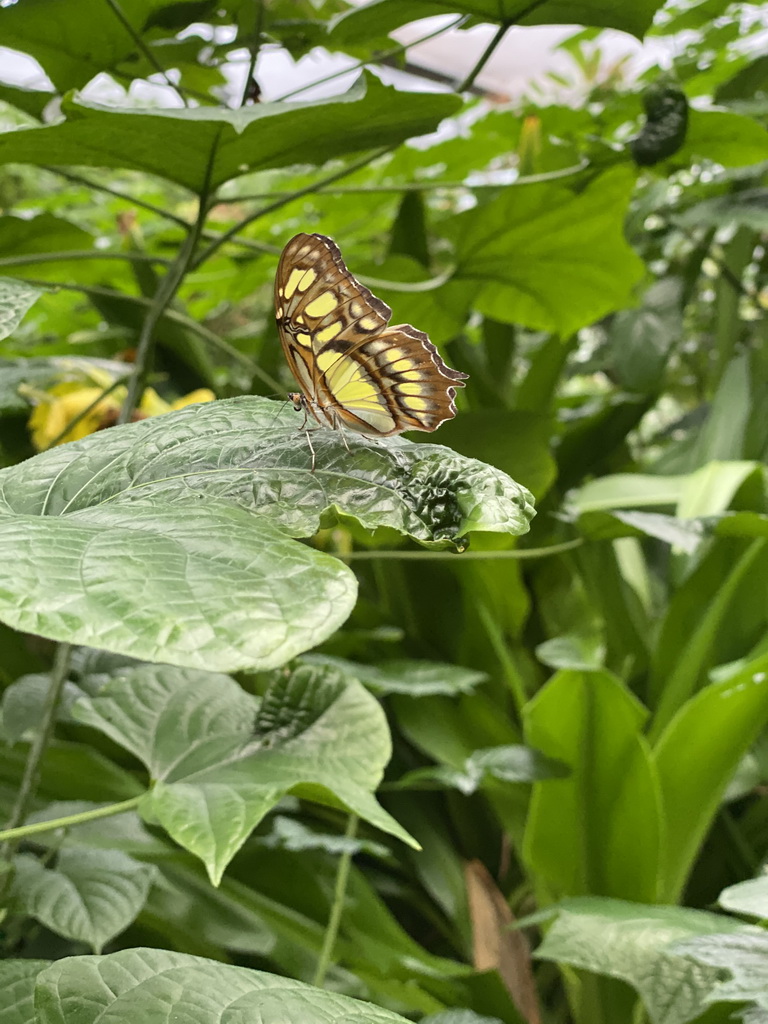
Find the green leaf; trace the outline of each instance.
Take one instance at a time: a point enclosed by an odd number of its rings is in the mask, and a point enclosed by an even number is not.
[[[724,909],[733,913],[756,917],[762,919],[768,919],[768,876],[762,875],[756,878],[732,885],[723,890],[718,897],[718,904]]]
[[[442,0],[374,0],[345,13],[332,26],[331,39],[340,44],[374,38],[387,34],[402,25],[418,19],[451,12],[468,14],[478,21],[528,25],[555,24],[578,24],[623,30],[641,38],[651,26],[655,11],[662,6],[662,0],[643,0],[630,4],[617,4],[612,0],[548,0],[534,5],[528,0],[451,0],[447,3]]]
[[[78,0],[77,7],[65,10],[54,0],[27,0],[22,4],[4,9],[3,44],[31,55],[38,61],[60,92],[82,86],[95,76],[136,53],[137,48],[133,37],[108,5],[97,0]],[[180,0],[132,0],[123,10],[123,16],[136,34],[141,35],[154,12],[180,2]]]
[[[686,228],[743,226],[756,231],[768,231],[768,188],[757,187],[706,199],[687,208],[675,218],[675,222]]]
[[[563,778],[569,774],[567,769],[562,763],[544,756],[538,751],[522,745],[507,745],[476,750],[467,759],[460,770],[444,765],[419,769],[409,772],[398,781],[397,788],[424,789],[448,787],[456,789],[466,796],[477,791],[488,778],[510,783],[528,783],[544,779]]]
[[[27,312],[42,293],[41,290],[24,282],[20,282],[0,276],[0,341],[9,336],[16,328]]]
[[[226,866],[259,821],[289,792],[346,809],[407,842],[414,841],[378,804],[373,795],[392,751],[385,717],[376,700],[355,682],[348,682],[332,668],[303,666],[273,682],[260,705],[227,677],[162,667],[147,666],[123,671],[96,696],[79,701],[73,713],[81,720],[103,731],[142,760],[156,782],[142,803],[142,814],[161,824],[178,843],[204,860],[213,884],[218,884]]]
[[[525,834],[524,857],[541,883],[555,897],[588,893],[629,896],[650,901],[655,900],[660,852],[660,824],[656,778],[641,731],[647,713],[630,692],[613,676],[606,672],[560,671],[524,709],[525,735],[527,744],[572,768],[568,778],[535,784]]]
[[[768,1010],[768,935],[763,931],[755,931],[748,933],[729,933],[698,936],[678,943],[675,949],[682,955],[690,956],[700,964],[730,972],[730,979],[717,984],[709,995],[709,1003],[754,1001],[757,1008]]]
[[[49,91],[35,90],[13,86],[6,83],[0,83],[0,100],[28,114],[37,120],[41,120],[44,110],[54,97],[55,93]]]
[[[489,678],[486,673],[455,665],[410,659],[393,659],[373,665],[362,664],[341,658],[318,654],[310,654],[302,658],[303,663],[325,665],[338,669],[346,676],[356,679],[375,694],[382,696],[395,693],[413,697],[427,697],[437,695],[451,696],[461,693],[470,693]]]
[[[601,175],[577,193],[560,184],[538,184],[507,187],[498,198],[443,222],[443,232],[455,242],[457,264],[455,279],[474,282],[474,308],[493,319],[568,334],[633,301],[633,288],[644,272],[644,266],[623,237],[623,219],[634,184],[634,173],[624,166]]]
[[[0,1006],[0,1024],[38,1024],[34,1006],[34,991],[37,977],[50,963],[45,960],[22,959],[0,961],[0,990],[3,994],[3,1000]]]
[[[70,100],[63,105],[67,120],[54,125],[0,135],[0,164],[9,162],[48,165],[55,153],[56,164],[134,169],[154,174],[199,193],[254,170],[299,164],[317,164],[352,153],[393,145],[434,130],[442,119],[456,112],[460,105],[459,97],[433,93],[405,93],[383,85],[371,75],[361,78],[348,92],[330,99],[304,103],[265,103],[235,110],[224,108],[158,109],[114,108],[81,100]]]
[[[702,158],[713,161],[727,167],[738,167],[758,163],[768,159],[768,133],[759,122],[749,117],[730,112],[713,110],[705,111],[690,109],[688,127],[685,144],[671,160],[675,165],[688,164]]]
[[[2,733],[9,743],[15,743],[29,730],[37,729],[43,717],[43,712],[51,684],[50,676],[46,674],[29,674],[19,678],[6,688],[2,696]],[[82,691],[68,680],[64,685],[63,696],[57,711],[57,717],[66,719],[72,703],[82,695]]]
[[[536,656],[544,665],[556,669],[594,670],[604,666],[605,656],[605,644],[598,634],[578,634],[572,633],[552,638],[539,644],[535,650]]]
[[[644,393],[653,392],[661,385],[663,372],[672,347],[682,339],[683,326],[681,301],[682,287],[679,278],[665,277],[653,283],[646,291],[640,308],[620,311],[610,324],[609,338],[611,361],[618,381],[626,390]]]
[[[139,1019],[145,1024],[186,1018],[196,1024],[221,1024],[225,1019],[233,1022],[274,1019],[312,1024],[326,1024],[331,1019],[351,1024],[403,1024],[404,1018],[390,1011],[287,978],[178,953],[138,948],[96,957],[78,957],[59,960],[39,976],[36,1008],[40,1024],[74,1024],[74,1014],[78,1024],[95,1024],[108,1018],[112,1024],[135,1024]]]
[[[113,379],[124,377],[129,370],[126,364],[113,360],[67,356],[34,358],[0,359],[0,414],[21,413],[30,411],[30,401],[20,393],[20,386],[25,384],[28,388],[46,390],[55,384],[72,381],[93,384],[96,379],[92,371],[102,370]],[[16,287],[27,287],[15,281],[9,283]]]
[[[662,898],[671,902],[679,899],[691,868],[720,805],[723,794],[739,762],[768,722],[768,657],[763,657],[724,681],[709,685],[685,704],[664,731],[653,751],[653,758],[658,775],[666,826],[663,863],[661,872]]]
[[[136,917],[145,903],[156,870],[151,866],[142,864],[118,850],[97,850],[82,848],[68,848],[60,851],[54,867],[46,867],[33,856],[22,854],[16,858],[14,882],[11,894],[12,910],[30,915],[57,934],[89,945],[97,952],[109,941],[128,927]]]
[[[713,968],[692,962],[676,944],[689,937],[727,932],[750,932],[750,928],[718,915],[671,906],[648,906],[616,900],[585,898],[563,901],[558,910],[558,916],[535,955],[628,982],[641,995],[653,1024],[685,1024],[698,1018],[709,1003],[709,995],[719,979],[719,972]]]
[[[367,530],[386,525],[429,545],[457,544],[470,530],[523,533],[533,512],[527,491],[498,471],[434,445],[416,445],[398,438],[381,442],[328,430],[316,431],[317,471],[311,472],[311,454],[291,409],[264,399],[245,398],[188,407],[178,412],[113,429],[43,453],[0,474],[0,543],[7,555],[0,564],[0,619],[16,628],[139,658],[214,670],[276,667],[326,638],[347,619],[356,598],[355,578],[343,562],[291,538],[308,536],[341,513],[355,517]]]

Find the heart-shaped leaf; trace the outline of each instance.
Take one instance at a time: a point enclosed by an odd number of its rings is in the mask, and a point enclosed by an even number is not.
[[[273,682],[260,704],[226,676],[150,665],[121,671],[95,697],[82,699],[73,710],[77,718],[103,731],[145,763],[156,783],[141,805],[144,815],[164,826],[174,839],[204,860],[213,881],[217,885],[226,866],[259,821],[289,791],[354,812],[372,824],[410,843],[412,839],[380,806],[373,796],[392,751],[385,716],[377,701],[358,682],[350,682],[332,668],[305,665]]]

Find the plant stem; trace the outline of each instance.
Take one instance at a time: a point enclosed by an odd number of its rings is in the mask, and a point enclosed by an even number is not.
[[[372,152],[359,160],[324,178],[276,200],[243,219],[210,244],[192,263],[192,269],[196,269],[216,252],[224,244],[232,239],[247,226],[257,220],[306,195],[316,192],[327,184],[345,177],[366,166],[380,157],[391,151],[392,147],[383,147]]]
[[[485,66],[495,50],[502,40],[508,29],[512,27],[543,4],[547,0],[533,0],[530,4],[516,15],[512,20],[503,21],[478,61],[456,91],[461,92],[468,91],[474,84],[476,78]]]
[[[330,964],[337,937],[343,909],[352,856],[351,843],[349,848],[343,851],[339,859],[334,890],[333,900],[320,954],[312,984],[317,987],[322,987]],[[349,814],[345,834],[345,838],[351,841],[355,836],[357,828],[358,818],[356,814]]]
[[[135,262],[153,263],[168,266],[171,262],[162,257],[133,252],[110,252],[94,249],[92,250],[78,250],[23,254],[18,256],[0,257],[0,267],[23,266],[29,264],[75,260],[105,259],[110,260],[121,260]]]
[[[148,373],[155,327],[175,294],[192,262],[195,250],[207,216],[211,177],[217,151],[219,135],[210,152],[199,200],[198,215],[178,253],[176,258],[160,282],[142,326],[137,345],[134,367],[128,386],[128,392],[118,417],[118,423],[128,422],[136,406]]]
[[[133,27],[123,12],[116,0],[106,0],[107,4],[133,40],[140,52],[162,78],[168,87],[172,89],[179,97],[184,106],[188,107],[188,102],[180,86],[175,85],[168,77],[166,72],[157,60],[154,54],[144,41],[141,36]]]
[[[397,194],[410,191],[425,192],[439,190],[465,190],[469,191],[508,188],[551,181],[578,174],[589,166],[589,162],[585,157],[578,164],[552,171],[523,176],[502,185],[494,182],[468,184],[463,182],[427,180],[388,185],[344,186],[319,190],[322,195],[385,194]],[[227,197],[218,197],[218,204],[231,204],[275,198],[292,195],[292,192],[270,192],[268,193],[257,193]]]
[[[110,195],[153,213],[163,218],[171,221],[186,229],[190,227],[189,222],[174,214],[145,200],[133,196],[118,189],[99,183],[70,171],[47,165],[43,165],[42,169],[59,176],[76,184],[81,184],[88,188]]]
[[[558,554],[580,547],[584,544],[584,540],[580,538],[574,540],[539,548],[491,551],[466,551],[462,553],[447,551],[380,550],[358,551],[343,553],[333,552],[340,560],[373,560],[386,559],[409,560],[454,560],[453,565],[458,564],[457,559],[461,562],[472,561],[505,560],[503,559],[517,560],[536,559]]]
[[[436,37],[459,26],[467,19],[467,15],[461,15],[453,22],[408,43],[401,44],[368,60],[361,60],[347,68],[336,72],[312,82],[305,84],[279,96],[274,102],[282,102],[302,92],[334,80],[366,66],[371,65],[389,58],[397,56],[411,48]]]
[[[244,107],[249,97],[262,40],[264,13],[264,0],[257,0],[257,8],[253,38],[250,47],[250,58],[239,107]]]
[[[63,643],[58,645],[50,675],[50,681],[39,725],[30,747],[16,800],[6,827],[9,830],[16,830],[27,817],[37,788],[42,760],[53,731],[57,709],[67,676],[69,667],[71,648],[69,644]],[[3,845],[2,856],[5,861],[10,861],[18,845],[17,839],[7,838]],[[7,871],[2,886],[2,896],[6,893],[11,880],[11,872]]]
[[[460,93],[468,91],[473,85],[477,77],[489,60],[493,53],[500,43],[510,26],[508,22],[502,22],[483,53],[479,59],[466,77],[458,87],[456,91]]]
[[[137,807],[144,795],[140,795],[118,803],[75,814],[5,830],[0,833],[0,841],[11,841],[33,835],[78,825],[90,821],[122,814]]]

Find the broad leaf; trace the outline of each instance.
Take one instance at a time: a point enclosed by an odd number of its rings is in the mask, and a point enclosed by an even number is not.
[[[72,1024],[74,1016],[79,1024],[95,1024],[108,1018],[111,1024],[136,1024],[137,1020],[152,1024],[156,1021],[194,1020],[195,1024],[243,1024],[247,1021],[276,1019],[314,1024],[327,1024],[330,1019],[352,1024],[403,1024],[404,1019],[391,1011],[313,987],[291,979],[178,953],[138,948],[105,956],[68,958],[55,963],[39,976],[36,1007],[40,1024]]]
[[[0,619],[17,628],[140,658],[215,670],[276,667],[329,636],[349,615],[357,593],[354,576],[342,562],[291,538],[308,536],[341,513],[355,517],[368,530],[387,525],[426,544],[458,543],[471,530],[523,532],[532,513],[528,492],[498,471],[434,445],[415,445],[397,438],[381,444],[355,435],[345,440],[329,429],[316,432],[317,470],[311,471],[311,454],[291,409],[263,399],[244,398],[204,405],[117,428],[56,448],[0,473],[0,544],[7,555],[0,564]]]
[[[146,817],[163,825],[175,840],[204,860],[214,885],[219,883],[224,869],[258,822],[289,791],[349,810],[386,831],[412,843],[407,833],[380,807],[373,796],[391,752],[387,722],[377,701],[357,683],[345,681],[334,669],[303,666],[272,684],[260,705],[227,677],[162,667],[145,667],[123,671],[96,696],[79,702],[74,712],[78,718],[101,730],[143,760],[156,783],[141,806]]]
[[[488,678],[485,673],[463,667],[427,661],[403,659],[385,661],[374,665],[366,665],[336,657],[312,654],[304,657],[303,661],[310,664],[325,664],[336,668],[345,675],[358,680],[375,694],[383,696],[396,693],[414,697],[425,697],[437,695],[451,696],[460,693],[471,693]]]
[[[662,872],[662,899],[673,901],[679,899],[686,879],[705,836],[718,810],[722,796],[740,760],[768,722],[768,658],[763,657],[728,679],[708,686],[685,704],[663,733],[653,753],[667,826]]]
[[[566,777],[569,773],[565,765],[560,762],[545,756],[538,751],[521,745],[508,745],[476,750],[465,762],[463,768],[456,769],[446,765],[417,769],[406,774],[397,783],[398,788],[417,789],[454,788],[466,795],[476,792],[488,778],[505,782],[524,783]]]
[[[723,934],[704,935],[678,943],[674,950],[682,955],[690,956],[699,963],[713,969],[718,969],[721,977],[723,969],[731,973],[730,979],[715,986],[709,996],[709,1002],[733,1001],[738,1002],[750,1000],[760,1009],[768,1011],[768,934],[764,931],[754,930],[742,933],[731,933],[724,930]]]
[[[145,903],[156,870],[151,866],[142,864],[118,850],[97,850],[82,848],[68,848],[60,851],[54,867],[47,867],[32,855],[21,855],[16,858],[14,884],[11,894],[12,909],[33,917],[55,933],[89,945],[97,952],[109,941],[130,925]]]
[[[742,914],[762,919],[768,919],[768,875],[762,874],[756,878],[732,885],[723,890],[718,897],[718,904],[723,908],[733,913]]]
[[[96,0],[80,0],[77,10],[65,9],[55,0],[25,0],[24,3],[5,9],[3,16],[3,45],[18,49],[35,57],[61,92],[84,85],[94,76],[136,53],[137,46],[131,32],[141,34],[152,12],[181,0],[132,0],[125,8],[123,15],[131,28],[126,29],[109,5]]]
[[[709,996],[721,975],[715,968],[693,962],[676,943],[694,936],[731,932],[741,932],[754,934],[757,930],[715,914],[676,907],[648,906],[616,900],[587,898],[565,901],[560,905],[557,918],[534,955],[628,982],[641,996],[653,1024],[686,1024],[698,1018],[710,1002]]]
[[[524,712],[526,742],[549,757],[564,762],[571,770],[570,777],[535,784],[525,835],[524,857],[548,893],[556,897],[589,893],[604,895],[629,895],[650,901],[655,900],[660,852],[660,821],[656,780],[642,732],[646,711],[618,679],[605,672],[560,671],[527,705]]]
[[[474,283],[473,307],[495,320],[568,334],[633,301],[633,287],[643,275],[643,265],[623,237],[623,219],[634,184],[634,173],[627,168],[616,169],[595,178],[588,186],[576,192],[560,184],[535,184],[508,187],[494,200],[460,214],[443,224],[442,231],[455,242],[457,265],[454,278]]]
[[[24,282],[18,282],[10,278],[0,277],[0,341],[9,336],[16,328],[26,313],[42,293],[41,290]]]
[[[575,24],[624,30],[641,38],[651,25],[655,11],[662,6],[662,0],[639,0],[630,4],[618,4],[611,0],[545,0],[534,5],[528,0],[420,0],[373,0],[344,15],[333,25],[332,40],[342,43],[377,37],[388,33],[402,25],[419,19],[450,12],[468,14],[480,21],[525,25],[550,24]]]
[[[265,103],[237,110],[223,108],[157,109],[114,108],[74,99],[63,104],[68,119],[55,125],[0,134],[0,162],[48,165],[54,153],[57,164],[134,169],[158,175],[198,193],[253,170],[309,163],[318,164],[347,154],[394,145],[434,130],[442,119],[456,112],[461,100],[448,94],[398,92],[370,76],[360,79],[350,91],[330,99],[304,103]]]

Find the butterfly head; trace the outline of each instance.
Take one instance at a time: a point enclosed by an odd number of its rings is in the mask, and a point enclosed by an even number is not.
[[[287,396],[288,400],[292,403],[295,410],[298,411],[306,410],[307,401],[304,395],[299,392],[290,392]]]

